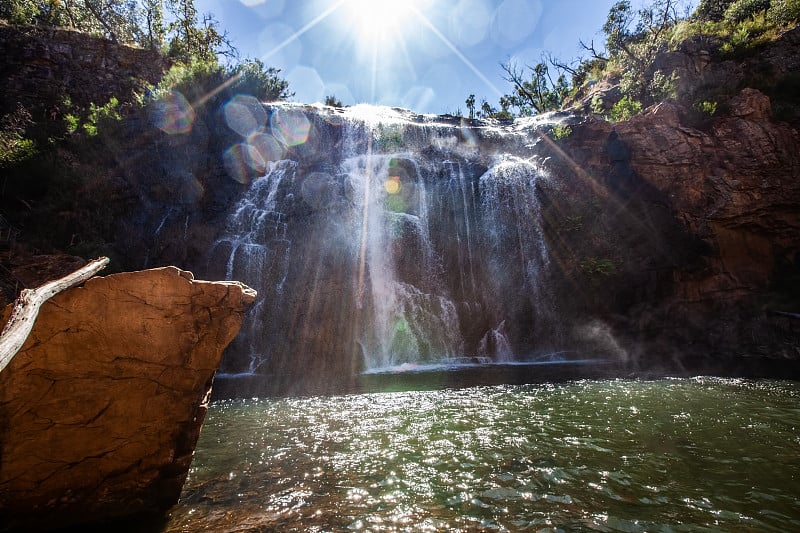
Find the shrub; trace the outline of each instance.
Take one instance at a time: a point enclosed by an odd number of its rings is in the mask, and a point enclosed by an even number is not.
[[[33,140],[23,138],[15,134],[6,132],[0,132],[0,168],[16,165],[32,157],[36,152],[36,147]]]
[[[555,140],[561,140],[566,138],[570,136],[572,132],[571,126],[560,124],[555,124],[552,128],[552,138]]]
[[[727,9],[734,0],[701,0],[694,13],[693,18],[704,21],[713,21],[717,22],[723,20]]]
[[[204,61],[196,59],[185,63],[179,62],[174,64],[164,75],[156,86],[148,88],[145,100],[156,101],[167,97],[174,91],[180,92],[187,100],[194,101],[208,94],[210,90],[224,82],[223,68],[215,61]]]
[[[800,0],[772,0],[771,4],[767,12],[767,19],[773,24],[781,26],[786,26],[800,21]]]
[[[724,20],[730,24],[737,24],[755,16],[760,13],[766,11],[770,6],[770,0],[737,0],[729,5],[724,14]]]
[[[717,112],[717,102],[707,101],[703,101],[695,103],[694,108],[699,112],[705,115],[712,116]]]
[[[29,112],[25,108],[20,105],[15,111],[0,118],[0,169],[18,164],[32,157],[36,152],[36,145],[34,141],[25,137],[26,130],[32,125],[32,118]]]
[[[595,94],[592,98],[590,106],[592,113],[597,114],[604,114],[605,110],[604,103],[602,98],[599,94]]]
[[[642,104],[629,96],[625,96],[613,106],[610,113],[610,119],[615,122],[626,120],[642,112]]]
[[[258,59],[248,59],[227,70],[227,76],[237,78],[230,88],[230,93],[245,93],[253,96],[261,101],[271,101],[286,100],[295,94],[288,91],[288,82],[279,76],[280,69],[265,66],[263,62]]]
[[[653,74],[652,78],[648,85],[647,92],[649,97],[655,102],[660,102],[667,99],[674,99],[676,96],[677,74],[674,72],[668,76],[661,70],[657,70]]]
[[[327,106],[341,108],[343,107],[341,100],[337,99],[335,95],[330,95],[325,97],[325,102],[323,103]]]
[[[80,110],[65,114],[63,119],[66,132],[69,134],[74,134],[81,129],[88,137],[94,137],[99,133],[100,129],[113,127],[114,124],[120,121],[122,117],[119,111],[119,102],[116,97],[112,97],[107,103],[101,106],[91,103],[82,120]],[[65,105],[70,106],[69,100],[65,100]]]
[[[590,257],[580,262],[580,267],[582,271],[589,275],[594,276],[602,275],[603,276],[608,276],[616,272],[616,266],[612,260],[605,258],[600,258]]]
[[[235,94],[248,94],[262,101],[274,101],[290,98],[294,94],[288,91],[288,82],[279,77],[280,70],[271,67],[267,68],[259,59],[247,60],[232,67],[226,68],[213,61],[194,59],[186,63],[178,62],[169,69],[155,87],[150,87],[141,103],[163,100],[177,91],[189,102],[202,104],[215,96],[224,100]]]

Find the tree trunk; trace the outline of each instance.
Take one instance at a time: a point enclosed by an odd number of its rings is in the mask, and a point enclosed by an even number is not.
[[[92,261],[76,271],[59,279],[48,282],[34,289],[23,289],[16,301],[10,317],[0,336],[0,372],[6,367],[25,342],[33,327],[40,308],[44,302],[56,294],[68,288],[86,281],[107,265],[110,260],[106,257],[101,257]]]

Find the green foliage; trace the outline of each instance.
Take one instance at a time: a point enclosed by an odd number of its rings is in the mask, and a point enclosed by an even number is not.
[[[591,101],[590,108],[592,113],[597,114],[604,114],[605,110],[604,103],[602,97],[598,94],[594,94]]]
[[[694,12],[692,16],[693,19],[701,21],[711,21],[718,22],[724,20],[725,13],[729,6],[735,0],[701,0]]]
[[[512,63],[501,65],[506,74],[505,79],[513,85],[513,93],[503,96],[500,101],[502,109],[505,113],[509,113],[508,108],[518,108],[518,116],[528,116],[559,109],[567,96],[571,92],[571,88],[564,75],[559,75],[554,81],[545,62],[541,62],[528,69],[529,79],[525,79],[525,72],[517,67]]]
[[[3,0],[0,4],[0,17],[14,24],[25,24],[68,27],[86,33],[102,36],[115,41],[165,51],[173,58],[186,62],[194,58],[202,60],[215,60],[218,55],[234,56],[235,52],[225,33],[220,33],[216,22],[211,15],[198,16],[193,0],[92,0],[70,1],[48,0]],[[166,17],[172,20],[168,26],[164,21]],[[165,18],[165,6],[169,12]]]
[[[552,138],[557,141],[564,139],[568,137],[572,134],[572,130],[570,126],[561,124],[555,124],[552,128]]]
[[[656,70],[653,74],[647,90],[652,99],[657,102],[675,98],[676,96],[677,74],[674,72],[667,76],[662,70]]]
[[[295,94],[288,91],[288,82],[279,76],[280,69],[272,67],[266,67],[260,59],[247,59],[228,69],[226,73],[226,77],[235,77],[236,81],[231,85],[231,92],[249,94],[262,101],[271,101],[286,100]]]
[[[402,132],[397,126],[385,126],[380,124],[377,131],[376,143],[380,150],[388,152],[399,150],[403,145],[403,137]]]
[[[472,106],[470,109],[470,118],[478,118],[502,120],[512,120],[515,116],[508,110],[508,104],[502,97],[500,101],[501,109],[499,110],[492,106],[484,98],[481,102],[480,109],[476,111],[474,108],[474,95],[470,95],[467,101],[468,106],[472,102]]]
[[[717,111],[718,102],[710,101],[703,101],[695,103],[694,108],[697,111],[705,115],[709,116],[713,116]]]
[[[602,30],[606,37],[606,48],[611,56],[610,61],[616,65],[623,74],[620,87],[624,95],[636,100],[648,103],[655,103],[673,95],[675,79],[658,71],[652,72],[651,68],[657,55],[669,49],[670,35],[676,26],[683,20],[677,11],[677,2],[673,0],[655,0],[649,5],[635,12],[628,0],[620,0],[611,9]]]
[[[167,28],[164,21],[163,0],[142,0],[142,5],[139,13],[140,23],[140,31],[141,35],[139,44],[146,48],[160,50],[164,46],[167,32]]]
[[[735,57],[744,55],[748,53],[752,50],[770,41],[776,37],[776,28],[768,22],[765,14],[761,13],[752,18],[748,18],[734,25],[726,25],[723,34],[724,41],[720,48],[721,52],[726,55]]]
[[[81,122],[80,118],[78,116],[71,113],[66,113],[63,118],[66,132],[71,135],[77,132]]]
[[[154,101],[163,100],[175,91],[180,92],[188,102],[202,104],[210,99],[225,100],[236,94],[248,94],[262,101],[273,101],[289,99],[294,93],[288,91],[288,82],[279,76],[280,70],[271,67],[267,68],[259,59],[247,60],[230,67],[224,67],[215,61],[194,59],[186,63],[176,62],[165,74],[156,86],[149,87],[146,95],[140,102],[143,106]]]
[[[0,168],[16,165],[32,157],[36,154],[36,146],[33,140],[23,138],[16,134],[0,131]]]
[[[580,262],[580,267],[583,272],[591,276],[610,276],[616,272],[616,265],[611,259],[590,257]]]
[[[91,103],[87,110],[74,109],[70,112],[64,114],[64,125],[66,132],[71,135],[81,132],[89,137],[95,137],[104,129],[109,129],[122,119],[119,109],[119,102],[116,97],[112,97],[107,103],[101,106]],[[69,100],[65,100],[65,106],[71,107]]]
[[[724,20],[729,24],[734,25],[744,21],[766,11],[770,6],[770,0],[736,0],[728,6],[724,14]]]
[[[218,24],[211,14],[205,14],[200,21],[193,0],[170,0],[169,5],[170,11],[174,19],[168,28],[171,38],[169,42],[167,54],[170,57],[182,62],[188,62],[195,60],[207,62],[216,60],[219,55],[231,57],[237,55],[225,33],[220,33],[217,28]]]
[[[157,100],[162,99],[175,90],[180,92],[189,100],[194,100],[201,97],[214,87],[206,82],[220,84],[223,80],[223,68],[215,61],[204,61],[197,59],[193,59],[188,62],[176,62],[171,67],[162,77],[156,86],[148,87],[147,98],[141,103],[146,104],[148,100]]]
[[[642,111],[642,104],[629,96],[625,96],[613,106],[610,112],[610,119],[614,122],[627,120],[636,115],[640,114]]]
[[[0,3],[0,19],[4,19],[13,24],[28,24],[38,16],[40,12],[39,8],[35,3],[28,0],[5,0]]]
[[[0,168],[4,168],[16,165],[32,157],[36,154],[36,143],[31,139],[25,137],[27,128],[32,124],[32,119],[30,114],[23,106],[19,106],[14,112],[7,114],[0,118]]]
[[[138,24],[139,8],[138,2],[131,0],[85,0],[78,2],[50,0],[5,0],[0,6],[0,16],[16,24],[32,24],[70,27],[83,32],[103,36],[110,39],[127,43],[139,43],[140,29]]]
[[[769,8],[767,12],[767,18],[770,23],[779,26],[786,26],[800,21],[800,0],[772,0]]]

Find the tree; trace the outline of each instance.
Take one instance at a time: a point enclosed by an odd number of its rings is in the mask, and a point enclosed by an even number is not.
[[[337,99],[335,95],[329,95],[325,97],[325,102],[324,102],[326,106],[341,108],[343,107],[341,100]]]
[[[231,92],[247,93],[262,101],[271,101],[286,100],[295,94],[288,90],[289,83],[279,76],[280,70],[273,67],[266,67],[260,59],[246,59],[228,70],[228,76],[236,79],[231,88]],[[341,107],[341,101],[338,106]]]
[[[608,60],[614,62],[622,72],[621,89],[624,94],[638,101],[656,101],[671,93],[672,78],[650,71],[656,56],[668,49],[668,33],[681,19],[678,10],[678,0],[655,0],[649,5],[637,11],[632,10],[630,0],[619,0],[611,9],[602,30],[606,37],[606,48],[609,55]]]
[[[729,6],[735,0],[701,0],[692,17],[699,20],[719,22],[723,20],[726,11]]]
[[[470,94],[466,100],[465,102],[467,107],[469,111],[469,118],[474,120],[475,116],[475,96],[474,94]]]
[[[517,68],[514,63],[509,62],[500,65],[506,74],[503,78],[513,85],[514,93],[501,97],[501,104],[504,108],[513,107],[518,108],[518,116],[528,116],[559,109],[570,91],[570,87],[563,73],[554,81],[551,77],[546,63],[541,62],[532,67],[527,67],[530,74],[530,80],[526,80],[524,70]]]
[[[198,22],[198,16],[193,0],[168,0],[169,9],[175,20],[169,25],[169,30],[172,35],[169,45],[169,55],[174,58],[187,63],[193,58],[203,61],[215,61],[219,55],[230,57],[236,57],[236,50],[231,44],[226,33],[219,33],[216,20],[209,14],[204,15],[202,22]]]
[[[140,42],[143,47],[147,48],[160,50],[165,45],[166,29],[164,23],[163,0],[142,0],[141,15],[142,22],[140,23],[142,35]]]
[[[4,19],[13,24],[28,24],[36,18],[40,13],[39,7],[32,0],[5,0],[0,3],[0,19]]]
[[[736,0],[727,7],[724,16],[724,20],[730,24],[735,25],[753,17],[760,13],[765,12],[770,6],[770,0]]]

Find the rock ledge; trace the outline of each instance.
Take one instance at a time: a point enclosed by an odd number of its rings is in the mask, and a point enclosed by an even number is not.
[[[194,280],[192,274],[172,267],[92,278],[81,287],[67,290],[44,304],[32,332],[22,349],[0,376],[0,527],[49,527],[108,520],[134,514],[162,512],[177,501],[188,470],[207,408],[212,381],[223,351],[239,331],[245,309],[255,300],[256,292],[239,282],[211,282]]]

